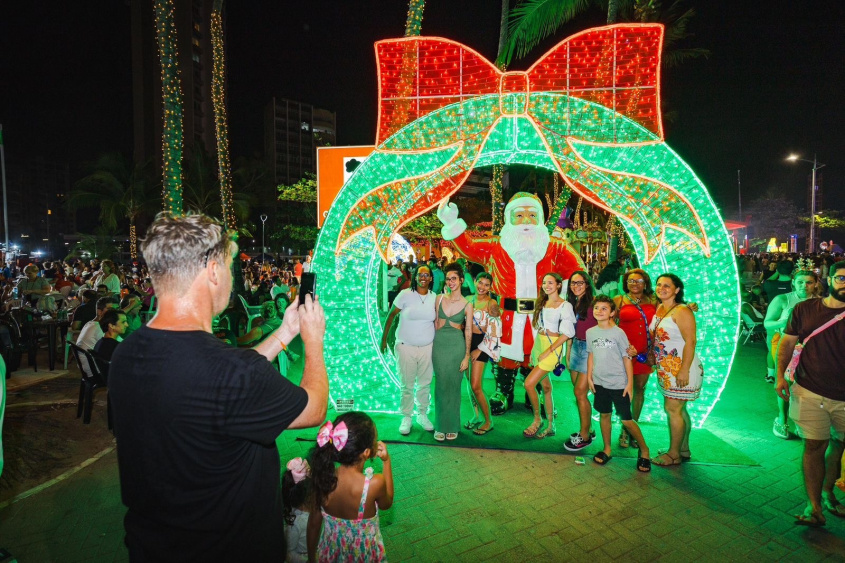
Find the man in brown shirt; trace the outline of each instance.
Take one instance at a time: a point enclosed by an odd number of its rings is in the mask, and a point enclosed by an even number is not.
[[[800,303],[794,308],[780,341],[777,377],[777,393],[783,400],[790,400],[789,414],[796,424],[804,441],[803,466],[804,479],[809,504],[803,515],[796,516],[796,525],[825,526],[824,508],[838,517],[845,517],[845,506],[836,499],[833,490],[835,481],[840,475],[842,454],[845,449],[845,331],[845,322],[839,321],[820,332],[807,342],[807,338],[818,328],[840,314],[845,314],[845,261],[836,263],[830,270],[829,280],[830,295],[823,299],[811,299]],[[798,340],[806,344],[801,355],[792,386],[783,377]]]

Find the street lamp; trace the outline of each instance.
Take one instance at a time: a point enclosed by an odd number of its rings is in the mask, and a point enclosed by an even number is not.
[[[264,267],[265,257],[265,224],[268,217],[266,214],[261,214],[260,218],[262,222],[262,271]]]
[[[827,165],[818,163],[815,153],[813,160],[804,159],[795,154],[791,154],[785,160],[792,162],[801,161],[811,163],[813,164],[812,175],[811,211],[811,226],[809,239],[810,253],[814,253],[816,251],[815,246],[815,228],[816,206],[816,198],[817,186],[816,182],[817,170]]]

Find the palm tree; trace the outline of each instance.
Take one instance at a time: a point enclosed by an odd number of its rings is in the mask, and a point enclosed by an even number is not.
[[[405,37],[418,36],[421,34],[421,26],[425,4],[425,0],[410,0],[408,10],[405,32]]]
[[[691,36],[688,30],[689,22],[695,14],[694,8],[683,8],[684,0],[672,0],[668,8],[663,9],[661,0],[524,0],[511,11],[508,42],[506,49],[500,53],[498,63],[510,64],[514,55],[521,58],[533,49],[538,43],[556,32],[558,28],[592,7],[601,9],[606,12],[608,25],[618,21],[659,22],[665,24],[665,31],[663,49],[663,62],[668,66],[674,66],[687,59],[709,55],[709,50],[697,48],[677,48],[677,42]]]
[[[161,68],[163,107],[164,122],[163,127],[163,152],[162,156],[163,196],[163,210],[178,214],[182,214],[182,159],[183,139],[182,120],[183,104],[179,72],[174,0],[155,0],[155,12],[156,32]]]
[[[156,209],[159,202],[152,189],[155,183],[151,178],[151,161],[134,165],[130,159],[119,153],[110,153],[102,155],[93,165],[91,173],[75,183],[67,202],[68,208],[72,211],[83,208],[100,208],[99,220],[102,226],[114,231],[122,220],[128,219],[130,234],[130,254],[132,258],[137,258],[137,243],[136,222],[139,217]]]
[[[236,219],[233,208],[232,179],[225,97],[225,68],[224,37],[222,21],[223,0],[214,0],[211,18],[211,33],[213,57],[212,78],[212,96],[214,111],[217,146],[218,171],[222,212],[222,217],[226,226],[232,229],[236,228]]]
[[[197,143],[191,152],[192,158],[187,164],[187,169],[184,182],[184,205],[185,209],[205,214],[214,217],[221,217],[224,210],[219,193],[219,178],[215,173],[212,159],[202,146]],[[231,206],[231,211],[238,220],[245,221],[248,217],[253,198],[243,193],[233,194]]]

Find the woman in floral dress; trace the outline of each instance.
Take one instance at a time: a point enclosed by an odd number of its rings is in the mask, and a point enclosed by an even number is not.
[[[673,466],[690,459],[689,438],[691,423],[686,404],[698,398],[702,387],[703,371],[701,363],[696,352],[696,323],[694,314],[685,303],[683,282],[675,275],[667,273],[657,277],[655,292],[660,302],[650,326],[655,351],[658,385],[664,397],[664,408],[667,414],[670,433],[670,448],[651,460],[654,464],[660,466]]]

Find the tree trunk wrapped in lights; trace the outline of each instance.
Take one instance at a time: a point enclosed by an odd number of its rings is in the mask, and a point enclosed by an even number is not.
[[[183,139],[182,122],[183,106],[178,61],[177,36],[175,22],[175,9],[173,0],[155,0],[155,15],[156,33],[160,59],[163,103],[162,165],[163,183],[163,210],[178,214],[182,214],[182,151]]]
[[[223,219],[227,228],[232,229],[236,228],[236,219],[233,208],[232,181],[225,96],[225,65],[224,38],[222,16],[223,0],[214,0],[211,18],[211,35],[213,55],[212,80],[212,98],[214,110],[218,165],[218,171],[221,195],[221,204],[223,212]]]

